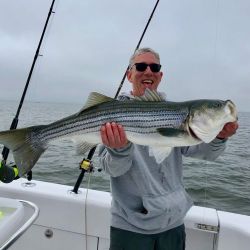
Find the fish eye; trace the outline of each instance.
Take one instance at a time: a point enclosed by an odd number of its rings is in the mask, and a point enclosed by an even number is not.
[[[222,107],[222,103],[220,102],[216,102],[211,105],[213,109],[214,108],[218,108]]]

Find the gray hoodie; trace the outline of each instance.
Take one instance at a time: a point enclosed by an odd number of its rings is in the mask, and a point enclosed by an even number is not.
[[[214,139],[211,143],[207,144],[203,143],[195,146],[173,148],[169,156],[160,164],[156,163],[155,158],[149,155],[149,147],[130,143],[125,147],[121,149],[113,149],[100,145],[99,148],[99,155],[100,165],[111,177],[112,206],[111,209],[111,226],[122,229],[139,233],[150,234],[159,233],[181,225],[187,212],[192,205],[192,200],[186,192],[183,185],[182,162],[182,156],[188,156],[206,160],[214,160],[225,150],[225,140]],[[131,96],[123,95],[120,100],[128,99]]]

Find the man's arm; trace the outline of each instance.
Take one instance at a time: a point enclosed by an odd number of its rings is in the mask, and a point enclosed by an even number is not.
[[[231,122],[226,124],[222,130],[212,142],[208,143],[203,143],[195,146],[185,147],[182,148],[182,153],[184,156],[193,157],[199,159],[207,160],[212,161],[214,160],[223,153],[226,147],[226,142],[228,138],[235,134],[237,129],[238,129],[238,123],[236,122]]]

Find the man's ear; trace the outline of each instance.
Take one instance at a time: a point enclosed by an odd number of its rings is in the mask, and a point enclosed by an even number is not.
[[[131,70],[127,70],[126,74],[128,81],[132,82],[131,81],[131,77],[132,73]]]

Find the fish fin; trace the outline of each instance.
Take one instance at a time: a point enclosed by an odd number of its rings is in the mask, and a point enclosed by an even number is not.
[[[86,103],[83,107],[78,113],[80,113],[91,107],[95,106],[99,104],[111,101],[112,101],[116,100],[112,98],[101,94],[96,92],[92,92],[88,97],[88,99]]]
[[[184,133],[186,132],[180,129],[172,128],[159,128],[158,127],[157,132],[163,136],[171,137],[175,137],[179,136]]]
[[[4,145],[12,151],[15,162],[18,169],[18,174],[20,178],[22,176],[31,170],[40,157],[43,152],[47,149],[47,143],[41,143],[36,136],[36,130],[40,129],[45,126],[41,126],[35,126],[22,129],[11,130],[0,132],[0,144]]]
[[[96,144],[83,141],[75,141],[77,145],[76,149],[76,153],[80,155],[84,154],[89,151],[96,146],[98,145]]]
[[[159,147],[149,147],[149,156],[154,156],[155,158],[157,163],[160,164],[166,157],[167,159],[167,157],[170,153],[172,149],[172,147],[160,146],[162,147],[157,146]]]
[[[157,91],[148,89],[149,88],[146,88],[143,96],[137,96],[133,99],[136,100],[141,101],[145,101],[156,102],[165,101],[165,100]]]

